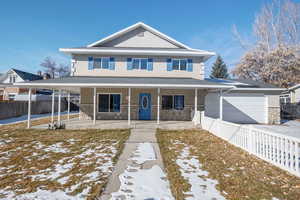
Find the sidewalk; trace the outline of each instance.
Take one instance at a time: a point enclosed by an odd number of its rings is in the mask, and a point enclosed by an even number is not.
[[[142,125],[131,130],[131,134],[119,159],[116,165],[113,173],[110,177],[109,181],[100,199],[102,200],[115,199],[119,200],[128,199],[173,199],[170,189],[168,181],[165,174],[162,160],[158,144],[155,136],[156,130],[155,128],[144,128]]]

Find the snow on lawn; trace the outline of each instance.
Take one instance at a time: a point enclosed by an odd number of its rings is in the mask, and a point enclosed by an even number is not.
[[[28,116],[29,115],[22,115],[24,116],[10,118],[6,119],[4,119],[0,120],[0,127],[1,125],[5,125],[12,124],[22,122],[27,120]],[[44,114],[37,114],[31,115],[31,119],[37,119],[51,116],[51,113],[46,113]],[[67,114],[67,112],[61,112],[61,115],[63,115]],[[75,114],[79,112],[77,112],[70,112],[70,114]],[[59,115],[57,114],[59,113],[55,113],[55,116]]]
[[[218,181],[208,178],[209,173],[201,168],[201,164],[198,159],[194,156],[190,156],[190,148],[187,146],[185,146],[176,160],[176,164],[180,167],[180,171],[185,180],[187,180],[190,185],[191,185],[191,190],[188,192],[183,193],[187,195],[186,200],[203,199],[216,199],[220,200],[225,199],[221,194],[216,188]]]
[[[80,141],[77,143],[72,139],[62,142],[58,142],[48,145],[41,142],[33,141],[21,146],[24,148],[18,148],[7,150],[12,143],[7,144],[7,146],[0,146],[0,200],[9,199],[25,200],[30,199],[36,199],[40,200],[53,199],[65,200],[72,199],[86,199],[93,190],[99,185],[104,184],[104,182],[112,172],[113,168],[113,163],[112,159],[116,156],[117,152],[116,146],[119,142],[108,141],[101,143],[97,143],[91,142],[79,148]],[[8,182],[10,184],[4,185],[1,181]],[[21,158],[17,156],[22,154],[26,155]],[[14,162],[15,158],[20,159],[20,161]],[[28,183],[24,184],[25,179]],[[1,152],[2,148],[6,150]],[[14,187],[19,184],[19,187]]]
[[[152,166],[150,169],[141,169],[142,164],[148,161],[156,159],[155,153],[153,147],[151,143],[142,143],[138,145],[138,146],[131,159],[135,164],[128,166],[124,173],[120,174],[119,178],[121,185],[118,192],[112,193],[112,200],[118,200],[122,199],[131,200],[143,199],[156,200],[172,200],[174,199],[171,193],[169,183],[165,174],[159,166],[157,165]],[[138,166],[135,165],[138,164]]]

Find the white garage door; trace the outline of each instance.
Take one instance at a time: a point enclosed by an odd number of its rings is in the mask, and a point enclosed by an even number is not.
[[[244,94],[238,93],[240,94],[228,94],[224,96],[223,105],[223,120],[238,123],[265,123],[266,121],[266,98],[263,94],[259,94],[251,93]]]

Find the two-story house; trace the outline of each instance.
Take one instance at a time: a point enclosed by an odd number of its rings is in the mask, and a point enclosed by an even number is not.
[[[20,84],[25,87],[36,88],[45,88],[80,92],[80,114],[82,119],[108,119],[129,120],[152,120],[173,120],[199,120],[199,111],[207,110],[207,115],[231,121],[242,123],[277,123],[279,115],[279,103],[278,93],[281,89],[259,83],[230,80],[219,80],[205,79],[204,68],[204,62],[216,54],[212,52],[192,48],[177,41],[155,29],[140,22],[84,47],[72,48],[63,48],[59,50],[71,56],[72,70],[72,76],[64,78],[36,81]]]

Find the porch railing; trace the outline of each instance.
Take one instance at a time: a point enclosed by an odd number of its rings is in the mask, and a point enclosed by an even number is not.
[[[299,167],[299,153],[300,139],[298,138],[288,136],[255,128],[250,125],[241,125],[223,121],[218,119],[207,117],[202,114],[201,120],[201,124],[202,128],[223,139],[236,146],[241,148],[258,157],[272,164],[297,176],[300,177]]]

